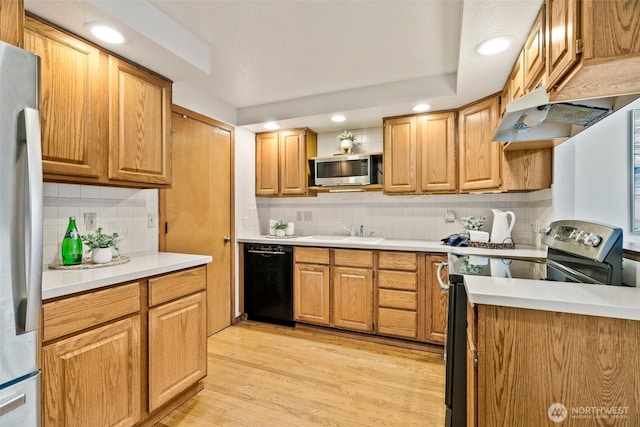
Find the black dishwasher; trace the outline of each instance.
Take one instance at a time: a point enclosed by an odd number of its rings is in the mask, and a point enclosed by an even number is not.
[[[293,247],[274,244],[244,244],[244,309],[248,319],[293,326]]]

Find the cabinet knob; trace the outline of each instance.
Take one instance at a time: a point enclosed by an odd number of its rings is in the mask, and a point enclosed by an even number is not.
[[[231,241],[231,237],[229,236],[224,236],[223,240],[224,240],[225,243],[227,243]]]

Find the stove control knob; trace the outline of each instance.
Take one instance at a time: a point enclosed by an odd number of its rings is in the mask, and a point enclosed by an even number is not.
[[[547,225],[543,227],[539,230],[539,233],[545,235],[549,235],[552,229],[551,226]]]
[[[601,237],[593,233],[592,233],[585,239],[584,244],[592,247],[596,247],[601,243],[602,239]]]

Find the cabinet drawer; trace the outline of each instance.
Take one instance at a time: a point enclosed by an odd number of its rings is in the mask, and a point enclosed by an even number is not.
[[[380,251],[379,254],[378,265],[380,269],[399,270],[417,271],[417,254],[409,252],[390,252]]]
[[[294,247],[294,254],[295,262],[298,263],[302,262],[302,263],[325,264],[329,264],[329,249],[321,248]]]
[[[43,304],[43,342],[59,337],[90,327],[139,311],[140,307],[140,285],[138,281],[111,288]]]
[[[413,310],[417,310],[417,296],[416,292],[399,291],[395,290],[380,289],[378,294],[379,298],[378,306],[382,307],[386,307],[402,309]]]
[[[388,308],[378,308],[378,333],[388,335],[392,335],[407,338],[417,338],[417,314],[415,311],[411,311]]]
[[[352,250],[334,249],[334,265],[339,266],[366,267],[373,268],[373,252],[365,250]]]
[[[206,289],[206,267],[203,266],[157,277],[148,280],[149,288],[149,306],[154,306],[170,300],[175,299]]]
[[[412,291],[417,291],[417,273],[412,272],[392,271],[384,271],[380,270],[378,276],[378,285],[380,288],[405,290]]]

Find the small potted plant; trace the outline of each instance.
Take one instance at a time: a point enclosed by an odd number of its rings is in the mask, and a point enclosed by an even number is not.
[[[81,236],[82,241],[88,246],[92,256],[92,261],[97,264],[106,263],[112,260],[112,248],[118,250],[119,234],[115,232],[112,234],[107,234],[103,233],[103,230],[100,226],[95,233],[89,233],[86,235]]]
[[[343,154],[351,153],[352,152],[353,142],[355,139],[355,137],[353,133],[345,130],[345,131],[340,134],[337,138],[341,143],[341,150]]]
[[[288,222],[284,220],[280,219],[273,226],[274,231],[275,229],[276,236],[280,237],[284,237],[285,236],[285,232],[288,226]]]

